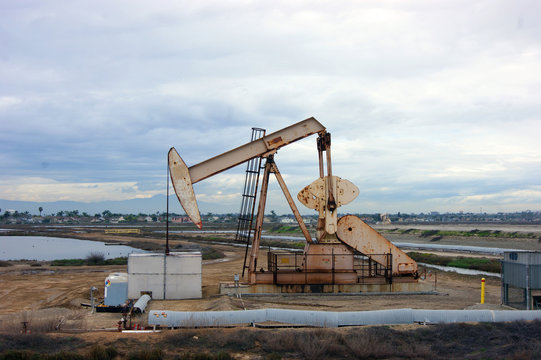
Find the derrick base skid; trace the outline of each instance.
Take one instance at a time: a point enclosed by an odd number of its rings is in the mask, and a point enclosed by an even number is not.
[[[268,251],[267,256],[267,271],[263,267],[258,271],[249,272],[247,284],[222,283],[219,290],[223,294],[259,294],[304,293],[346,293],[350,294],[365,293],[414,292],[431,291],[424,284],[418,281],[417,272],[401,274],[393,269],[392,253],[363,255],[356,253],[340,243],[333,244],[311,244],[305,252],[294,252],[282,250]]]
[[[407,279],[405,278],[398,282],[398,278],[394,278],[393,284],[382,283],[328,284],[245,284],[225,283],[220,283],[220,293],[229,295],[248,294],[286,294],[295,293],[318,294],[355,294],[378,293],[406,293],[425,292],[434,290],[432,285],[423,281],[418,281],[411,278]]]

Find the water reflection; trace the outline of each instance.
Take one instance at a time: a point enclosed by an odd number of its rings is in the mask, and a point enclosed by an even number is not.
[[[62,259],[85,258],[92,252],[99,252],[104,254],[106,259],[125,256],[132,252],[143,253],[146,251],[123,245],[108,246],[101,242],[75,239],[37,236],[0,236],[0,260],[19,260],[23,259],[34,260],[49,260]]]
[[[445,266],[430,264],[422,263],[418,263],[418,265],[421,265],[428,268],[433,268],[444,271],[451,272],[455,272],[460,274],[471,275],[479,275],[497,277],[501,277],[501,274],[497,273],[488,272],[479,270],[468,269],[453,267]]]

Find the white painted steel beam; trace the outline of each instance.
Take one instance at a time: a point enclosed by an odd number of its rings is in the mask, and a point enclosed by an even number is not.
[[[264,156],[275,153],[278,149],[284,146],[313,134],[325,132],[325,127],[314,118],[312,117],[275,132],[192,166],[188,168],[185,163],[179,155],[175,148],[171,148],[168,155],[168,164],[170,171],[170,175],[175,192],[183,208],[194,224],[201,229],[202,225],[200,214],[193,188],[193,184],[254,158]]]
[[[276,152],[279,148],[314,134],[326,131],[325,127],[312,117],[275,132],[236,148],[192,166],[189,169],[192,184],[194,184],[204,179],[238,165],[253,158],[263,156],[269,153]]]

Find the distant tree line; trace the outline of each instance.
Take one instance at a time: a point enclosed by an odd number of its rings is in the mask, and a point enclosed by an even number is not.
[[[498,222],[535,223],[541,223],[541,211],[519,211],[521,212],[477,213],[441,213],[437,212],[423,213],[405,213],[401,212],[384,214],[393,223],[417,223],[432,222],[453,223]],[[142,221],[165,221],[168,215],[164,212],[146,213],[131,214],[115,213],[109,210],[105,210],[100,213],[91,214],[77,210],[63,210],[47,215],[43,214],[44,209],[40,205],[38,209],[41,218],[37,222],[47,223],[59,220],[53,218],[68,218],[77,221],[102,221],[106,222],[115,221],[121,218],[121,222],[131,223]],[[2,213],[0,208],[0,221],[29,222],[34,216],[27,211],[22,212],[6,210]],[[208,221],[218,221],[225,222],[236,221],[239,215],[238,213],[216,214],[208,211],[203,217]],[[356,215],[368,223],[379,223],[383,217],[381,213],[357,213]],[[273,210],[265,216],[272,222],[278,222],[285,218],[293,218],[293,214],[279,215]],[[168,218],[184,217],[184,214],[170,213]],[[317,214],[303,215],[304,218],[317,218]],[[346,214],[338,214],[341,216]]]

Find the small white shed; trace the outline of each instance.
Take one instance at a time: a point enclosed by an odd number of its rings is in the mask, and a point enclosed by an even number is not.
[[[202,257],[200,252],[173,252],[166,256],[164,253],[144,254],[130,254],[128,258],[128,297],[135,300],[144,294],[149,294],[154,300],[165,299],[189,299],[202,297]]]

